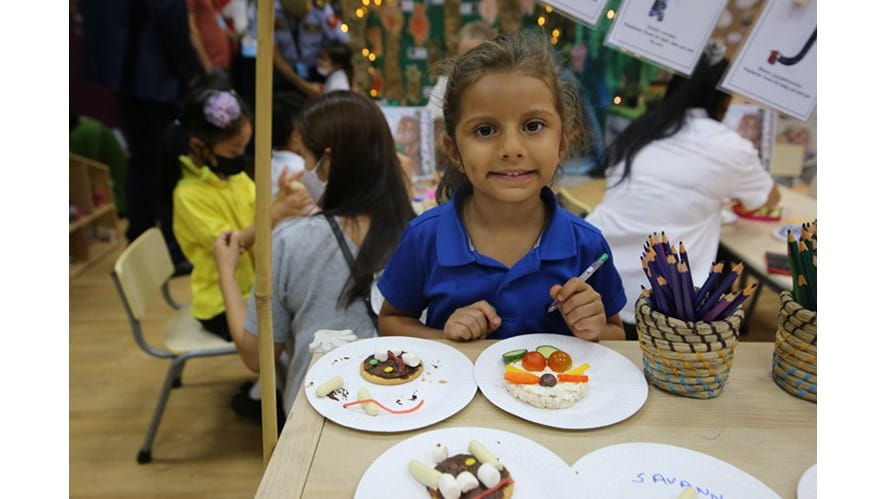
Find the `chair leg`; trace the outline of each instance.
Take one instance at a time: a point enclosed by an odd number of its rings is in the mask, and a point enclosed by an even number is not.
[[[182,386],[182,375],[185,364],[184,360],[179,364],[174,376],[173,381],[171,387],[174,388],[178,388]]]
[[[137,457],[138,464],[144,464],[150,462],[152,459],[151,451],[154,439],[172,386],[176,378],[180,375],[187,357],[176,357],[172,360],[162,387],[149,428]]]

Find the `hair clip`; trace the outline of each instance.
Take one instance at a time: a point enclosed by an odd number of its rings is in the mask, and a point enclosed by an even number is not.
[[[710,40],[706,45],[704,51],[707,61],[710,66],[714,66],[723,60],[726,54],[726,46],[719,40]]]
[[[224,128],[229,125],[241,115],[241,109],[237,99],[233,92],[224,91],[217,92],[207,98],[203,107],[203,112],[205,117],[208,122],[219,128]]]

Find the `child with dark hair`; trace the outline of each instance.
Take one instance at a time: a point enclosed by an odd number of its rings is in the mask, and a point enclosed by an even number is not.
[[[730,95],[718,90],[717,86],[729,63],[724,57],[725,47],[717,42],[710,42],[690,78],[674,75],[669,83],[664,100],[648,113],[631,123],[616,139],[607,151],[607,190],[602,201],[586,219],[604,232],[612,245],[617,267],[626,284],[628,301],[620,314],[631,337],[635,334],[634,306],[640,293],[640,286],[648,281],[637,258],[649,234],[664,230],[673,241],[685,243],[692,265],[691,274],[699,279],[708,275],[711,262],[716,259],[721,223],[720,213],[724,199],[734,198],[750,209],[778,206],[779,192],[771,177],[761,164],[757,151],[750,142],[721,123],[731,100]]]
[[[371,99],[355,92],[336,91],[322,96],[308,105],[297,124],[298,152],[305,161],[306,168],[326,184],[325,193],[318,202],[323,214],[290,220],[279,225],[272,235],[273,296],[272,300],[273,334],[276,356],[280,356],[285,348],[289,357],[283,401],[287,413],[299,391],[310,360],[308,346],[319,329],[350,330],[359,338],[376,336],[375,316],[370,305],[370,291],[376,276],[384,267],[404,228],[414,216],[391,133],[384,115]],[[244,233],[233,229],[216,239],[215,253],[230,331],[246,367],[259,372],[257,327],[254,297],[246,302],[241,295],[236,273],[243,259],[239,249]],[[346,254],[353,256],[353,266],[349,266]]]
[[[241,233],[239,249],[244,252],[235,272],[237,285],[242,295],[246,297],[254,282],[254,266],[252,248],[255,237],[255,184],[245,172],[246,162],[244,152],[252,134],[252,127],[244,102],[232,91],[202,90],[188,98],[180,118],[167,135],[168,168],[172,171],[167,180],[178,178],[173,193],[173,231],[185,255],[194,266],[191,274],[192,312],[207,330],[227,340],[231,339],[225,316],[225,306],[218,284],[218,274],[212,252],[216,237],[224,231],[237,230]],[[288,217],[302,214],[311,201],[306,191],[291,185],[300,175],[280,178],[281,191],[271,204],[271,223],[276,223]]]
[[[282,175],[290,176],[297,173],[305,171],[304,160],[298,153],[300,141],[297,129],[299,116],[309,101],[297,92],[276,94],[273,101],[272,122],[271,193],[272,197],[276,195],[279,188],[277,179]],[[324,186],[312,172],[306,172],[299,181],[308,189],[313,202],[310,211],[314,210],[324,191]]]
[[[561,77],[546,38],[518,33],[486,41],[457,58],[449,75],[443,105],[445,132],[443,143],[450,157],[439,191],[451,200],[421,215],[409,225],[378,284],[384,298],[379,321],[381,334],[465,341],[486,338],[501,339],[534,332],[558,333],[590,340],[625,338],[618,314],[626,302],[621,280],[611,260],[606,262],[587,282],[576,277],[610,249],[599,230],[560,207],[549,185],[562,163],[586,136],[576,89]],[[560,311],[546,311],[553,298]],[[424,324],[418,318],[427,307],[427,318]]]
[[[316,97],[323,94],[339,90],[350,91],[352,87],[353,75],[353,66],[351,61],[352,53],[348,45],[336,43],[324,47],[320,50],[317,60],[316,68],[318,73],[325,78],[324,83],[310,82],[297,75],[291,77],[292,82],[298,90],[310,98]]]

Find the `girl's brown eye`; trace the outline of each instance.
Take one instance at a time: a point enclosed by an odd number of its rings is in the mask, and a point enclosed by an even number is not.
[[[491,126],[487,125],[483,125],[475,129],[475,134],[482,137],[487,137],[493,134],[494,130]]]

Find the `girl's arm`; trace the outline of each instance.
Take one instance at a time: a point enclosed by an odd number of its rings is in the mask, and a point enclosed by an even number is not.
[[[469,341],[483,338],[501,326],[501,319],[491,305],[484,300],[479,301],[465,307],[456,309],[448,319],[443,330],[434,329],[423,325],[418,318],[396,308],[385,300],[382,306],[379,317],[379,327],[382,335],[392,335],[411,336],[429,339],[446,339],[454,341]]]
[[[290,217],[307,215],[306,210],[314,203],[305,186],[298,181],[305,172],[301,171],[288,177],[286,169],[278,179],[279,190],[277,195],[271,203],[271,223],[272,229],[281,221]],[[255,224],[239,231],[239,239],[242,248],[247,249],[254,245],[256,231]]]
[[[226,231],[219,235],[213,249],[218,269],[220,287],[225,305],[226,317],[232,338],[236,345],[241,358],[246,367],[255,372],[259,372],[258,337],[244,330],[247,311],[246,304],[240,292],[236,277],[236,269],[241,247],[240,233],[236,231]],[[285,345],[281,343],[275,343],[275,358],[278,358]]]
[[[323,88],[322,84],[308,82],[299,76],[275,45],[273,55],[273,66],[283,77],[309,98],[320,96],[323,92]]]
[[[384,336],[408,336],[429,339],[439,339],[443,337],[443,331],[425,326],[420,322],[418,317],[409,314],[398,309],[385,300],[382,305],[379,315],[378,322],[380,333]]]

